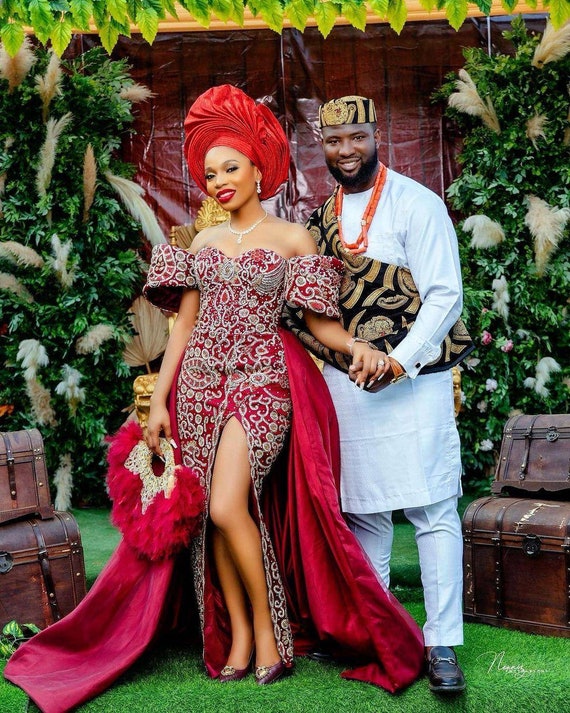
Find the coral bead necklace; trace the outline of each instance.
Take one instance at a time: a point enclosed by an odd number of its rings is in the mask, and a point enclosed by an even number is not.
[[[335,197],[335,214],[338,224],[338,235],[344,248],[348,251],[354,254],[359,254],[365,252],[368,246],[368,229],[372,221],[377,207],[386,181],[387,173],[386,166],[380,163],[378,173],[375,180],[372,193],[361,220],[361,230],[359,235],[354,243],[349,243],[345,241],[342,229],[342,209],[344,193],[342,186],[338,187]]]

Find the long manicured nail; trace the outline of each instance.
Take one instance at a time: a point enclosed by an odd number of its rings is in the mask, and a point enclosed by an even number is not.
[[[176,449],[178,447],[175,441],[171,438],[169,441],[170,445],[174,448]]]

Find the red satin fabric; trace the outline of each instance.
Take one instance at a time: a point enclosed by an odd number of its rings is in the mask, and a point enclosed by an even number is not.
[[[419,627],[401,605],[382,585],[341,515],[338,493],[339,458],[337,426],[327,387],[314,363],[294,336],[283,332],[294,409],[287,468],[276,468],[267,482],[264,497],[264,509],[287,593],[289,615],[295,639],[295,653],[302,656],[319,643],[354,666],[342,676],[378,685],[393,693],[409,685],[420,675],[423,665],[423,641]],[[155,562],[141,559],[122,542],[86,597],[74,611],[21,646],[6,665],[4,676],[27,692],[44,713],[65,713],[106,689],[153,643],[160,633],[172,627],[191,611],[196,616],[191,598],[181,596],[185,580],[190,578],[187,559],[183,565],[173,558]],[[212,676],[229,650],[229,631],[216,630],[215,621],[207,621],[204,635],[212,644],[205,667]],[[205,595],[216,597],[216,609],[224,605],[212,588]]]
[[[372,683],[394,692],[412,683],[422,672],[424,651],[421,631],[407,611],[382,584],[341,514],[338,491],[340,464],[336,418],[326,385],[313,361],[291,333],[283,332],[288,371],[296,376],[290,380],[292,400],[294,404],[286,487],[276,479],[268,483],[266,501],[269,511],[265,520],[273,530],[272,537],[288,596],[288,605],[297,654],[307,653],[317,639],[332,653],[343,659],[354,659],[355,667],[343,673],[343,677]]]

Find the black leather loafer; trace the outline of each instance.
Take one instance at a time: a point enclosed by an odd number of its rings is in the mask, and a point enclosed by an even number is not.
[[[429,687],[432,692],[441,693],[459,693],[464,691],[466,685],[463,673],[457,662],[456,654],[452,648],[443,646],[437,646],[431,648],[427,657]]]

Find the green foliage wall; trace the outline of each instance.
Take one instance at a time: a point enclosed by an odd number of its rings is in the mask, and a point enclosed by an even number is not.
[[[514,54],[489,56],[483,49],[467,49],[465,68],[445,84],[438,96],[448,99],[447,115],[459,125],[464,137],[460,175],[447,190],[451,205],[463,218],[458,227],[465,293],[466,323],[479,348],[463,366],[462,385],[465,400],[458,422],[462,438],[464,465],[469,483],[488,491],[488,478],[493,473],[505,421],[512,413],[567,413],[570,399],[569,247],[570,203],[570,28],[558,34],[549,26],[543,37],[530,35],[521,19],[516,19],[506,37],[513,43]]]
[[[31,66],[18,85],[18,66],[3,65],[0,86],[0,392],[1,431],[38,427],[44,437],[49,471],[57,487],[56,508],[68,507],[73,492],[73,505],[104,502],[104,436],[113,432],[127,416],[122,410],[131,404],[133,375],[122,358],[125,340],[133,332],[127,313],[134,296],[141,294],[144,264],[136,251],[142,243],[139,224],[127,213],[105,176],[106,172],[126,177],[132,169],[116,158],[115,151],[134,120],[129,90],[134,86],[124,62],[111,62],[103,51],[93,50],[72,61],[59,63],[54,53],[30,49],[26,59]]]

